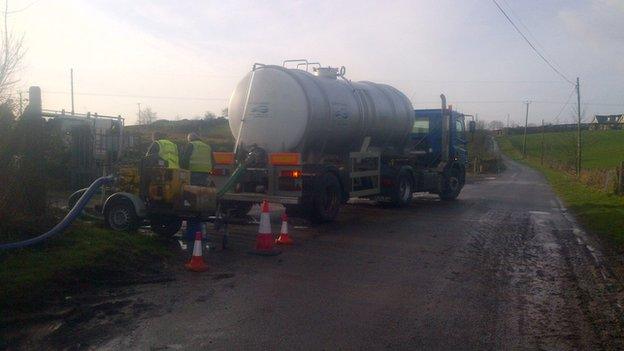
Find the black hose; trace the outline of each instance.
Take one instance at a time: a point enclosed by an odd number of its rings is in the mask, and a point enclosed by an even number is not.
[[[76,203],[62,221],[57,224],[47,232],[36,237],[26,240],[18,242],[3,244],[0,245],[0,250],[7,250],[21,248],[37,244],[47,239],[64,231],[81,213],[83,209],[100,187],[106,184],[112,183],[114,180],[114,176],[107,176],[99,178],[93,182]]]

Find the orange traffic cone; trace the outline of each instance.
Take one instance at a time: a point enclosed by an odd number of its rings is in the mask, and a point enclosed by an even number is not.
[[[277,238],[275,242],[276,244],[287,245],[291,245],[294,243],[288,232],[288,219],[286,214],[285,212],[282,216],[282,222],[280,234],[278,238]]]
[[[271,231],[270,217],[269,208],[269,203],[265,200],[262,204],[262,210],[260,218],[259,230],[256,239],[255,249],[249,252],[252,254],[268,256],[273,256],[282,253],[274,248],[274,237]]]
[[[193,252],[192,256],[188,263],[185,264],[185,266],[188,270],[196,272],[203,272],[208,270],[208,266],[204,262],[202,250],[202,232],[196,232],[194,245]]]

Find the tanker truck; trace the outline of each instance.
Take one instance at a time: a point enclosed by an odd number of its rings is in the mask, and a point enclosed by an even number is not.
[[[284,205],[291,216],[306,217],[316,222],[334,221],[339,212],[340,206],[351,198],[368,198],[394,206],[405,206],[410,203],[414,192],[426,192],[436,194],[443,200],[455,200],[464,186],[467,159],[464,115],[447,106],[445,97],[441,94],[441,109],[414,110],[410,100],[401,92],[391,86],[367,81],[354,82],[345,78],[345,68],[324,67],[306,60],[287,60],[281,65],[254,64],[252,69],[237,85],[229,101],[229,125],[235,140],[235,148],[229,164],[217,165],[216,177],[229,177],[228,169],[251,154],[255,155],[253,160],[245,160],[248,167],[222,199],[230,205],[242,208],[266,200]]]

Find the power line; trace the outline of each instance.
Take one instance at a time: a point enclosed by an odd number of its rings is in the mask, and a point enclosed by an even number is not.
[[[557,115],[554,119],[555,120],[557,120],[568,104],[571,98],[574,94],[576,91],[576,86],[571,92],[566,101]]]
[[[543,52],[544,56],[548,58],[559,70],[563,71],[560,66],[553,58],[546,49],[540,42],[537,38],[531,31],[524,23],[519,15],[515,12],[513,8],[506,0],[502,0],[502,2],[505,6],[511,13],[510,17],[514,18],[533,41],[539,49]]]
[[[495,5],[514,28],[522,37],[539,57],[555,72],[560,76],[566,81],[571,84],[576,84],[569,79],[550,62],[535,46],[526,36],[508,15],[496,0],[492,0]]]
[[[1,11],[5,14],[13,14],[21,12],[26,10],[41,0],[35,0],[33,1],[24,7],[20,9],[16,10],[8,11],[9,10],[3,11]]]
[[[123,94],[96,93],[91,92],[85,92],[81,93],[74,93],[74,95],[93,96],[113,97],[132,98],[155,99],[161,99],[184,100],[192,100],[215,101],[225,101],[229,99],[225,98],[211,98],[195,97],[173,96],[163,96],[145,95]],[[60,91],[44,91],[43,94],[71,94],[70,92]]]
[[[523,103],[526,101],[520,100],[486,100],[482,101],[474,100],[468,100],[464,101],[460,100],[455,100],[454,103],[457,104],[513,104]],[[584,102],[583,105],[605,106],[624,107],[624,104],[609,103],[597,102]],[[568,102],[559,101],[535,100],[531,100],[531,103],[542,104],[554,104],[558,105],[565,104]],[[428,104],[437,103],[437,101],[417,101],[416,104]]]
[[[405,79],[389,79],[379,78],[377,79],[370,79],[371,81],[386,82],[399,82],[422,83],[434,83],[457,84],[524,84],[559,84],[563,83],[559,80],[550,81],[544,80],[427,80]]]

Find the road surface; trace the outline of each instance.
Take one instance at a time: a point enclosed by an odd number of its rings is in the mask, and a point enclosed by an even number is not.
[[[297,246],[286,248],[278,257],[256,257],[245,253],[253,245],[255,226],[232,226],[231,250],[210,252],[207,259],[212,271],[205,274],[192,274],[182,270],[182,256],[173,281],[109,290],[105,302],[87,304],[79,315],[50,322],[31,338],[31,343],[57,348],[92,348],[110,350],[284,349],[288,350],[386,349],[495,350],[508,349],[585,350],[623,349],[622,311],[618,296],[622,290],[608,257],[604,255],[597,240],[580,229],[538,172],[507,160],[508,170],[502,174],[470,182],[456,202],[442,202],[431,196],[418,197],[410,208],[385,209],[368,202],[347,205],[335,223],[312,228],[290,228]]]

